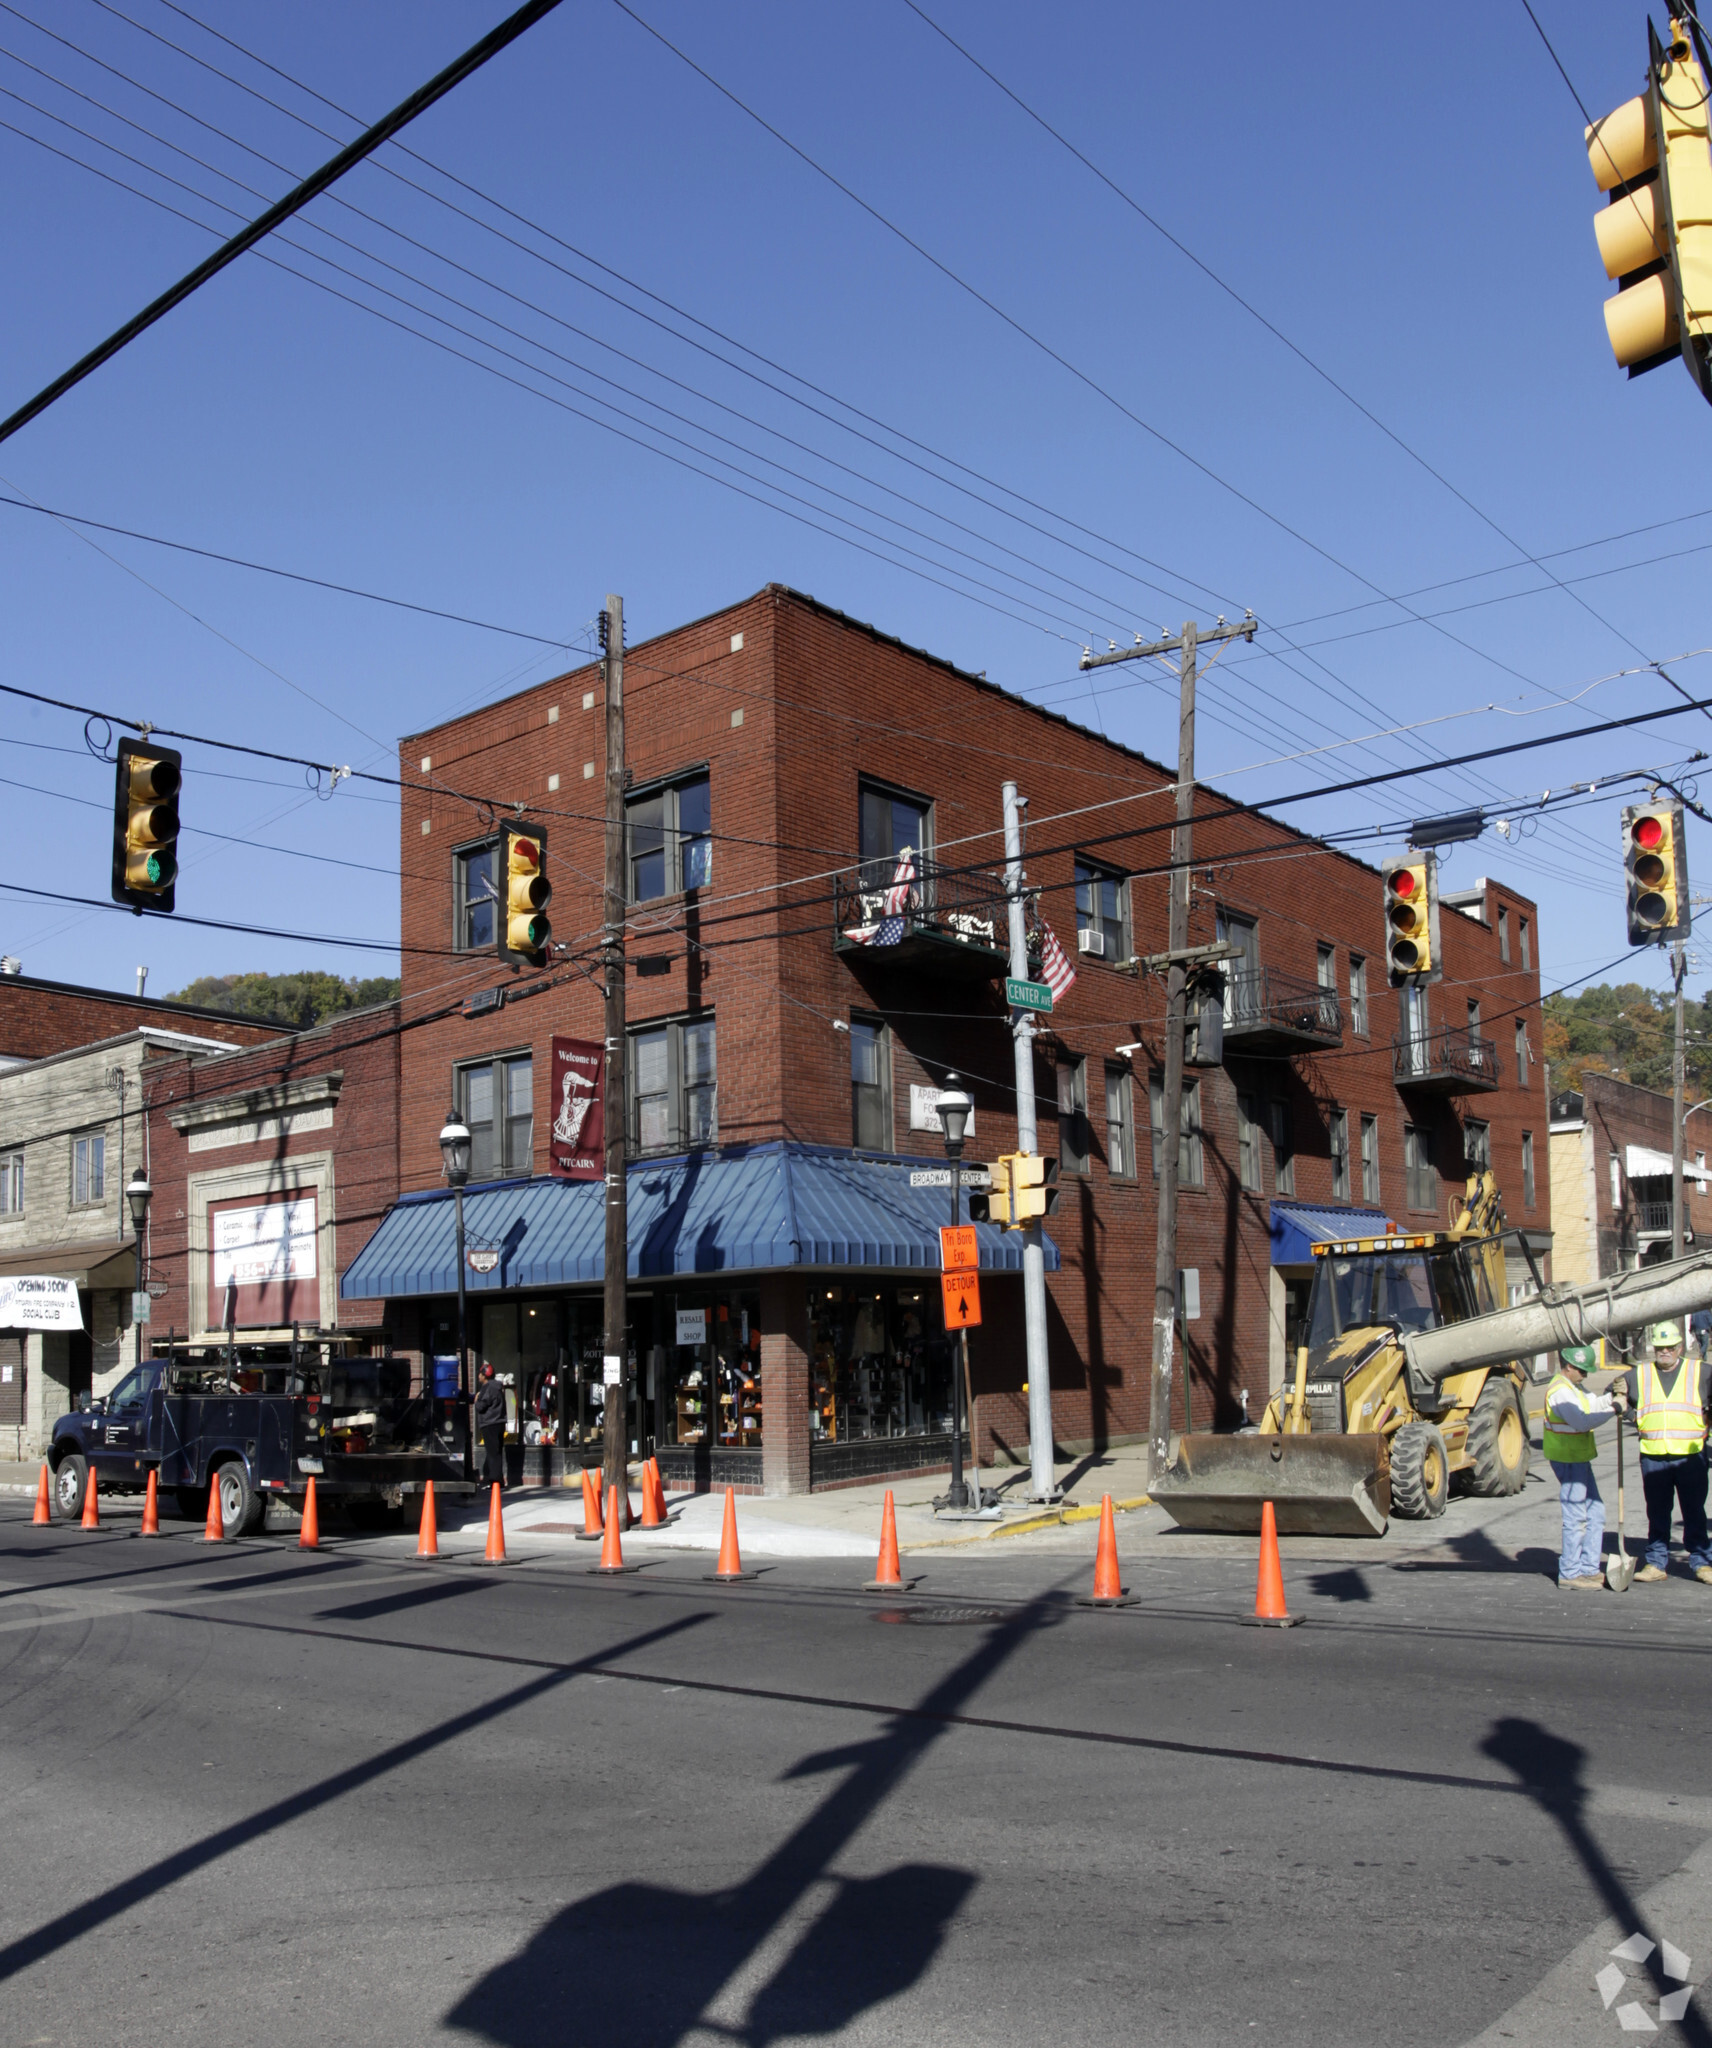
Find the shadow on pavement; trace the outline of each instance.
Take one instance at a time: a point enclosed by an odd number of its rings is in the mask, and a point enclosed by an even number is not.
[[[1472,1529],[1447,1538],[1444,1546],[1455,1554],[1453,1559],[1398,1560],[1390,1569],[1400,1572],[1427,1574],[1468,1573],[1546,1576],[1556,1581],[1559,1560],[1557,1551],[1531,1547],[1512,1553],[1499,1547],[1484,1529]]]
[[[1341,1570],[1324,1572],[1313,1575],[1307,1581],[1310,1591],[1317,1596],[1342,1603],[1370,1601],[1373,1597],[1360,1568],[1350,1567]]]
[[[860,2014],[908,1989],[925,1974],[977,1881],[974,1872],[942,1865],[905,1864],[870,1879],[837,1878],[831,1866],[948,1727],[953,1716],[1029,1635],[1054,1621],[1048,1602],[1040,1599],[998,1626],[906,1716],[899,1714],[869,1739],[804,1758],[787,1772],[788,1780],[836,1773],[840,1780],[788,1838],[737,1886],[711,1894],[637,1883],[613,1886],[565,1910],[544,1925],[521,1952],[480,1980],[447,2015],[447,2023],[507,2048],[558,2048],[573,2011],[579,2037],[637,2048],[672,2048],[704,2025],[754,2048],[786,2038],[837,2032]],[[724,1992],[743,1996],[739,1978],[766,1942],[800,1909],[811,1890],[832,1882],[836,1893],[748,2001],[745,2019],[712,2021],[708,2012]]]
[[[1645,1966],[1656,1994],[1663,1995],[1682,1988],[1662,1973],[1659,1933],[1648,1925],[1638,1904],[1607,1859],[1584,1818],[1589,1792],[1581,1777],[1586,1752],[1531,1720],[1508,1716],[1498,1722],[1481,1746],[1484,1754],[1511,1771],[1526,1794],[1556,1822],[1625,1937],[1638,1930],[1655,1944]],[[1710,2048],[1712,2031],[1692,2005],[1677,2023],[1683,2040],[1698,2048]]]

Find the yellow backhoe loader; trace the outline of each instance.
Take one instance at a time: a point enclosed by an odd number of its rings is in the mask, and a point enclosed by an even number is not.
[[[1424,1519],[1443,1514],[1453,1477],[1465,1474],[1472,1491],[1489,1495],[1514,1494],[1526,1479],[1531,1451],[1523,1398],[1530,1378],[1522,1358],[1712,1305],[1712,1257],[1703,1254],[1574,1289],[1546,1286],[1537,1298],[1506,1308],[1503,1212],[1493,1175],[1470,1177],[1459,1214],[1449,1230],[1317,1243],[1306,1331],[1289,1381],[1274,1395],[1256,1432],[1183,1435],[1173,1462],[1150,1486],[1152,1499],[1188,1530],[1257,1531],[1263,1501],[1273,1500],[1279,1533],[1383,1535],[1389,1515]]]

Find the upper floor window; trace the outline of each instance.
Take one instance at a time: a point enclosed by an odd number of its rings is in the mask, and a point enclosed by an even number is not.
[[[1255,1097],[1251,1094],[1239,1092],[1236,1096],[1238,1136],[1239,1181],[1244,1189],[1259,1190],[1263,1187],[1259,1128],[1257,1123]]]
[[[532,1055],[526,1052],[459,1066],[455,1071],[456,1101],[472,1136],[471,1179],[479,1182],[532,1172]]]
[[[1061,1173],[1085,1176],[1090,1171],[1091,1138],[1086,1101],[1087,1060],[1079,1058],[1060,1062],[1056,1068]]]
[[[20,1149],[0,1154],[0,1215],[21,1213],[24,1206],[24,1152]]]
[[[1137,1171],[1134,1138],[1131,1070],[1127,1064],[1107,1065],[1106,1072],[1107,1164],[1110,1175],[1120,1178],[1134,1178]]]
[[[1275,1098],[1269,1103],[1275,1190],[1280,1196],[1290,1197],[1295,1195],[1295,1160],[1293,1122],[1290,1105],[1285,1099]]]
[[[1203,1180],[1203,1150],[1200,1105],[1200,1085],[1198,1081],[1184,1084],[1181,1095],[1178,1177],[1181,1185],[1200,1186]],[[1156,1074],[1149,1078],[1149,1099],[1153,1174],[1157,1180],[1161,1168],[1164,1122],[1164,1078]]]
[[[1531,970],[1531,941],[1530,920],[1521,916],[1518,921],[1520,964],[1523,970]]]
[[[1515,1026],[1515,1053],[1518,1084],[1525,1088],[1528,1084],[1529,1050],[1526,1022],[1518,1021]]]
[[[1463,1123],[1465,1169],[1467,1173],[1483,1172],[1491,1167],[1491,1142],[1490,1125],[1486,1122],[1469,1119]]]
[[[1349,968],[1350,1020],[1353,1034],[1366,1036],[1369,1032],[1367,964],[1365,958],[1351,955]]]
[[[495,944],[496,926],[498,842],[492,839],[454,852],[454,897],[455,947],[459,950],[486,950]]]
[[[1532,1132],[1523,1132],[1522,1137],[1523,1206],[1530,1209],[1536,1206],[1534,1140]]]
[[[717,1077],[715,1027],[711,1015],[642,1026],[631,1032],[629,1067],[630,1139],[639,1152],[681,1150],[715,1143],[717,1128]]]
[[[101,1132],[75,1137],[72,1149],[72,1205],[79,1206],[96,1204],[104,1201],[105,1135]]]
[[[639,902],[707,886],[711,879],[711,790],[709,773],[701,771],[673,782],[649,787],[626,798],[629,900]]]
[[[1379,1124],[1377,1116],[1363,1113],[1360,1119],[1362,1197],[1365,1202],[1376,1205],[1380,1200]]]
[[[1404,1146],[1407,1206],[1413,1210],[1436,1211],[1438,1195],[1438,1176],[1432,1161],[1430,1135],[1427,1128],[1404,1124]]]
[[[1225,975],[1224,1009],[1227,1023],[1245,1018],[1251,1013],[1258,990],[1260,962],[1258,928],[1254,919],[1220,909],[1215,913],[1215,939],[1237,949],[1236,957],[1226,959],[1222,964]]]
[[[854,1017],[850,1020],[853,1145],[863,1149],[891,1151],[893,1141],[889,1028],[881,1021]]]
[[[907,848],[918,857],[932,850],[932,805],[927,800],[865,782],[860,788],[859,849],[862,862],[861,885],[864,890],[884,889],[893,881],[900,857]]]
[[[1329,1112],[1328,1122],[1333,1198],[1345,1202],[1350,1199],[1351,1189],[1349,1116],[1346,1110],[1339,1108]]]
[[[1497,925],[1500,961],[1506,964],[1510,962],[1511,956],[1509,914],[1507,909],[1501,907],[1497,913]]]
[[[1127,881],[1120,875],[1079,857],[1075,864],[1075,896],[1079,950],[1117,965],[1129,958]]]
[[[1335,948],[1326,944],[1319,944],[1316,948],[1316,979],[1318,987],[1335,991],[1336,981]]]

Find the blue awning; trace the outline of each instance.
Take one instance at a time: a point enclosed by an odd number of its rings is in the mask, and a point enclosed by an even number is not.
[[[1299,1203],[1275,1201],[1271,1204],[1271,1261],[1273,1265],[1308,1264],[1312,1259],[1312,1245],[1317,1242],[1392,1233],[1395,1227],[1380,1210],[1322,1207]]]
[[[638,1280],[783,1269],[939,1271],[939,1227],[948,1220],[949,1186],[910,1185],[934,1164],[782,1142],[633,1164],[628,1173],[628,1271]],[[474,1293],[601,1283],[604,1276],[604,1183],[533,1179],[472,1187],[464,1197],[466,1251],[498,1253],[492,1271],[465,1270],[466,1289]],[[340,1282],[341,1299],[373,1299],[451,1294],[457,1284],[453,1199],[448,1190],[406,1195],[390,1211]],[[979,1261],[983,1272],[1020,1272],[1022,1238],[989,1225],[978,1225]],[[1047,1270],[1060,1266],[1055,1245],[1045,1244]]]

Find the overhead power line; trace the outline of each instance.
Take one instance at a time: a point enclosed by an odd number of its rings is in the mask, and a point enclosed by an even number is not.
[[[558,6],[561,0],[525,0],[525,4],[244,228],[0,423],[0,442],[4,442],[303,207]]]

